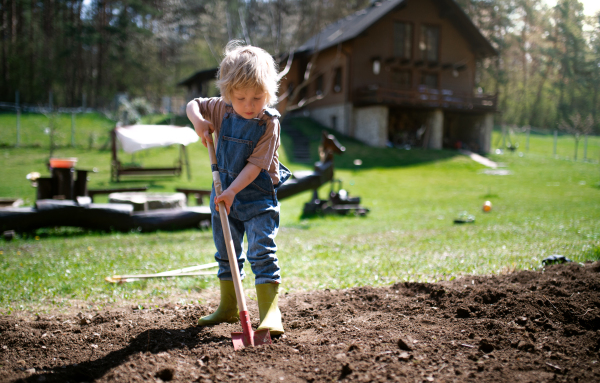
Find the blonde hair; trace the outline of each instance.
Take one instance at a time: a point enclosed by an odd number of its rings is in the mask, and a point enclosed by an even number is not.
[[[228,43],[226,47],[225,56],[220,65],[217,77],[217,85],[220,90],[222,96],[226,102],[231,103],[232,91],[250,88],[261,90],[267,93],[266,102],[268,107],[277,103],[278,80],[276,64],[272,56],[263,49],[249,45],[245,45],[240,41],[233,40]]]

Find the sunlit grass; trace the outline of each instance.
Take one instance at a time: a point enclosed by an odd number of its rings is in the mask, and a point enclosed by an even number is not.
[[[432,281],[456,278],[468,274],[494,274],[541,267],[541,260],[551,254],[561,254],[577,262],[600,259],[600,164],[552,157],[552,144],[531,135],[530,152],[490,155],[491,159],[505,164],[511,175],[499,176],[484,174],[485,167],[452,151],[430,151],[368,148],[350,139],[339,137],[348,150],[336,160],[336,174],[350,194],[362,196],[362,204],[372,211],[365,217],[301,217],[303,204],[310,199],[310,191],[282,201],[281,226],[277,240],[285,290],[336,288],[366,285],[380,286],[400,281]],[[77,229],[52,229],[10,242],[0,241],[0,311],[64,306],[75,299],[97,305],[121,301],[146,303],[161,299],[194,301],[202,289],[216,286],[216,277],[153,280],[113,286],[104,282],[104,277],[114,274],[159,272],[213,261],[214,248],[211,231],[190,230],[170,233],[90,233]],[[41,149],[4,149],[0,150],[5,182],[0,185],[0,196],[28,196],[32,203],[34,191],[23,176],[43,165],[45,151]],[[171,191],[178,186],[207,188],[211,185],[206,152],[198,143],[189,147],[193,176],[191,182],[185,177],[144,182],[157,191]],[[100,172],[90,175],[92,187],[109,187],[109,152],[64,148],[66,154],[79,157],[81,167],[97,167]],[[146,164],[170,162],[178,154],[174,148],[158,149],[137,159]],[[301,118],[291,123],[315,139],[311,151],[313,160],[317,160],[317,144],[320,128]],[[283,133],[280,159],[293,170],[306,170],[311,166],[293,163],[287,153],[291,153],[291,139]],[[452,222],[464,210],[476,217],[475,223],[458,225]],[[487,199],[493,203],[492,213],[483,213],[481,207]],[[352,162],[356,157],[364,160],[361,168],[356,170]],[[330,188],[327,184],[318,193],[325,199]],[[248,268],[247,289],[253,285],[252,274]],[[137,185],[141,183],[127,182],[121,185]]]

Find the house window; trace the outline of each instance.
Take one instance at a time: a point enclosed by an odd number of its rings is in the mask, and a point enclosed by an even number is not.
[[[394,48],[394,56],[398,58],[410,60],[412,57],[412,24],[401,22],[394,22]]]
[[[335,69],[334,76],[333,88],[334,92],[338,93],[341,92],[342,88],[342,69],[343,68],[339,67]]]
[[[391,74],[391,81],[393,86],[401,88],[410,88],[412,84],[412,74],[410,70],[393,70]]]
[[[321,96],[323,93],[323,75],[319,75],[316,79],[315,81],[316,87],[316,94],[317,96]]]
[[[437,89],[438,87],[438,75],[435,73],[423,73],[422,72],[420,85],[424,86],[428,88]]]
[[[419,45],[420,55],[421,60],[432,62],[438,62],[439,44],[439,27],[435,26],[426,25],[422,25],[421,29]]]

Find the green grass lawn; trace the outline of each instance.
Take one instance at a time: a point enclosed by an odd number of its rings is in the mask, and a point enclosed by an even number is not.
[[[301,217],[303,204],[310,199],[310,191],[282,201],[281,226],[277,240],[285,290],[336,288],[365,285],[385,285],[398,281],[434,281],[469,274],[492,274],[540,267],[541,260],[550,254],[561,254],[578,262],[600,259],[600,166],[590,147],[600,148],[600,140],[595,136],[588,144],[588,156],[593,162],[567,160],[567,152],[573,150],[572,137],[559,137],[559,146],[566,150],[556,158],[552,158],[552,137],[531,135],[529,152],[491,155],[491,159],[505,164],[511,175],[499,176],[484,174],[485,167],[453,151],[434,151],[369,148],[351,139],[338,137],[348,150],[336,160],[336,174],[350,194],[362,196],[362,204],[372,209],[366,217]],[[6,313],[22,309],[33,311],[65,306],[81,300],[92,306],[124,301],[149,305],[161,299],[196,301],[200,290],[217,286],[216,277],[154,280],[121,285],[108,285],[103,278],[113,274],[164,271],[213,261],[214,248],[211,231],[188,230],[177,232],[100,234],[74,229],[40,230],[37,237],[19,238],[10,242],[0,241],[0,311]],[[43,172],[48,150],[44,148],[4,148],[0,149],[3,181],[0,185],[0,197],[21,197],[33,204],[35,193],[24,176],[31,171]],[[189,147],[193,176],[191,182],[186,178],[121,182],[122,186],[149,185],[153,191],[172,191],[178,186],[209,188],[211,180],[206,150],[198,143]],[[59,155],[79,157],[79,168],[97,168],[98,172],[90,175],[90,187],[113,187],[109,180],[109,151],[62,147]],[[177,156],[176,148],[163,148],[123,159],[148,165],[171,163]],[[320,128],[305,118],[289,122],[313,138],[312,157],[316,160]],[[283,131],[281,161],[293,170],[307,170],[311,166],[292,162],[290,157],[292,141]],[[475,224],[455,225],[453,221],[464,210],[476,217]],[[482,213],[481,208],[486,199],[493,203],[492,213]],[[320,196],[325,199],[329,190],[329,184],[320,189]],[[250,271],[244,285],[251,287],[254,280]],[[356,170],[352,161],[361,158],[364,164]],[[525,149],[524,139],[519,148]]]

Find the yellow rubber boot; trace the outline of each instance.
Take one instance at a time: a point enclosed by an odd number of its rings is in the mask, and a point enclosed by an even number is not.
[[[229,323],[235,323],[239,321],[239,315],[237,305],[237,303],[233,281],[226,281],[220,280],[220,293],[221,293],[219,306],[215,312],[207,316],[202,317],[198,321],[198,326],[210,326],[226,322]]]
[[[278,300],[279,284],[266,283],[268,284],[262,284],[256,285],[257,298],[260,318],[260,324],[257,330],[268,329],[271,335],[280,335],[284,333],[281,316],[281,313],[278,307]]]

